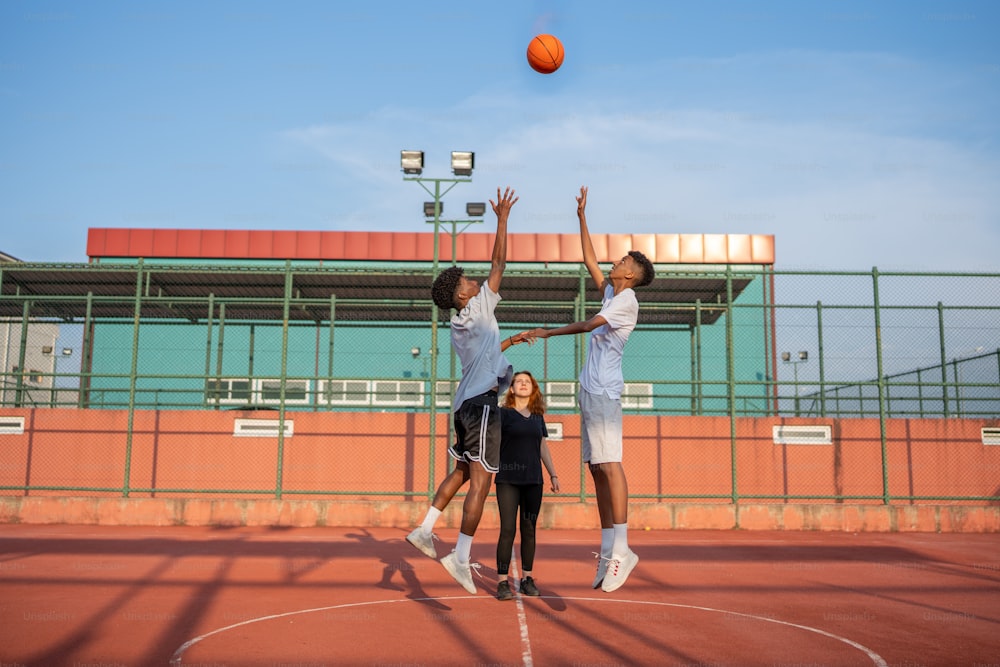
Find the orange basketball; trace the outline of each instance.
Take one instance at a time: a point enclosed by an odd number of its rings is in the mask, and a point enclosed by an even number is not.
[[[562,65],[564,57],[564,50],[561,41],[553,35],[547,34],[541,34],[534,37],[529,44],[527,51],[527,59],[529,64],[535,71],[545,74],[553,73]]]

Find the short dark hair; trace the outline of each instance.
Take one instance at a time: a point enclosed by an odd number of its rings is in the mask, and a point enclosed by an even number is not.
[[[639,287],[649,285],[655,277],[655,271],[651,262],[642,252],[633,250],[628,252],[628,254],[640,268],[642,276],[640,280],[634,286]]]
[[[455,295],[461,278],[464,274],[464,270],[458,266],[451,266],[440,273],[434,281],[432,287],[431,293],[433,302],[440,308],[447,311],[455,306]]]

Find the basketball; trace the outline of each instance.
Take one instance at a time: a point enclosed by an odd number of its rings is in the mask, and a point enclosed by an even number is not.
[[[547,34],[541,34],[534,37],[529,44],[527,51],[527,59],[530,66],[539,73],[548,74],[555,72],[563,63],[564,51],[561,41],[553,35]]]

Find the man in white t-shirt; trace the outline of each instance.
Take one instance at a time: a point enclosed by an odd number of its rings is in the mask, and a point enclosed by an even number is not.
[[[588,189],[581,187],[577,210],[585,266],[602,293],[601,311],[590,319],[551,329],[539,328],[518,335],[529,340],[560,335],[590,333],[586,360],[580,374],[581,433],[583,460],[588,463],[594,482],[602,528],[601,551],[593,587],[609,592],[623,585],[639,558],[627,545],[628,486],[623,467],[621,394],[623,390],[622,359],[624,347],[637,322],[638,304],[633,288],[648,285],[656,275],[652,265],[642,252],[631,251],[613,264],[606,278],[599,266],[587,226],[585,211]]]
[[[475,594],[476,590],[471,574],[471,546],[492,482],[492,475],[498,471],[500,460],[500,416],[497,397],[508,389],[513,373],[512,367],[502,352],[499,328],[494,311],[501,299],[499,291],[507,255],[507,221],[511,207],[518,199],[509,186],[502,194],[498,188],[497,204],[489,200],[498,219],[490,273],[482,285],[466,277],[461,267],[453,266],[441,272],[435,279],[432,289],[432,299],[444,312],[457,311],[450,321],[451,344],[460,361],[462,375],[454,397],[453,412],[456,440],[447,451],[457,462],[455,468],[440,484],[422,523],[407,536],[406,540],[429,557],[436,558],[432,531],[434,524],[458,490],[468,481],[470,485],[463,507],[461,527],[455,550],[441,559],[442,566],[470,593]],[[518,337],[512,337],[509,343],[522,342]]]

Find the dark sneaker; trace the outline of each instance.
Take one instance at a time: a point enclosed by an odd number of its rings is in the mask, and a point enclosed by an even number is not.
[[[498,583],[496,595],[496,598],[501,601],[506,600],[510,600],[513,598],[513,594],[510,588],[510,585],[508,581],[504,580],[504,581]]]
[[[534,582],[532,576],[524,577],[520,582],[520,591],[523,595],[532,596],[539,596],[540,593]]]

